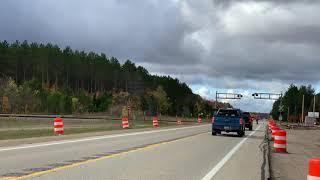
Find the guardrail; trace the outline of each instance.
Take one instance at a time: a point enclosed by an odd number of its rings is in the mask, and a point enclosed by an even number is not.
[[[120,121],[122,120],[121,117],[102,116],[97,116],[79,115],[45,115],[27,114],[0,114],[0,117],[11,118],[9,117],[20,118],[44,118],[53,119],[57,117],[60,117],[66,119],[80,119],[102,120],[109,120]],[[174,120],[166,119],[159,118],[159,122],[171,122],[175,123],[178,121]],[[196,123],[197,121],[196,117],[194,120],[194,121],[187,120],[183,120],[184,123]],[[133,121],[144,121],[146,120],[140,119],[136,119]],[[147,116],[148,120],[152,120],[152,117],[148,117]]]

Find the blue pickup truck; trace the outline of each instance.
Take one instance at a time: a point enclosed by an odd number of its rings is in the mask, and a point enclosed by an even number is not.
[[[229,108],[231,109],[219,109],[212,119],[212,135],[221,134],[222,131],[229,132],[237,132],[238,136],[240,136],[241,137],[245,135],[245,123],[242,117],[242,111],[239,109],[233,109]]]

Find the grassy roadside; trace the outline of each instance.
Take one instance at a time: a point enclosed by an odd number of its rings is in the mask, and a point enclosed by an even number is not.
[[[27,138],[38,137],[54,136],[53,132],[52,123],[51,121],[35,120],[29,120],[7,119],[0,119],[0,140],[19,139]],[[108,131],[114,130],[118,130],[122,129],[121,121],[107,121],[65,121],[65,126],[64,131],[66,135],[72,134]],[[152,121],[131,121],[129,129],[148,128],[152,127]],[[175,123],[163,122],[159,122],[159,126],[170,126],[175,125]]]

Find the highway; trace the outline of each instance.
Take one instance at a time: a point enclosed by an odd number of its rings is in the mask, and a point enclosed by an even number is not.
[[[112,180],[135,179],[139,180],[148,179],[200,179],[204,180],[213,179],[226,179],[251,180],[261,179],[263,159],[263,155],[260,149],[261,143],[264,137],[265,123],[260,123],[259,126],[254,125],[254,131],[246,131],[246,136],[242,138],[237,137],[233,134],[225,134],[217,136],[211,136],[211,125],[207,124],[192,126],[186,126],[145,131],[130,133],[91,137],[73,140],[68,140],[34,144],[29,144],[12,147],[0,147],[0,178],[5,179],[108,179]]]

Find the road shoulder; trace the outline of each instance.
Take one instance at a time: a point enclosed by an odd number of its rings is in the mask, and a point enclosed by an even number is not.
[[[320,130],[286,129],[287,135],[287,149],[288,153],[271,153],[272,179],[279,180],[296,180],[307,179],[308,167],[308,160],[311,158],[320,157]],[[273,142],[269,143],[272,147]]]

